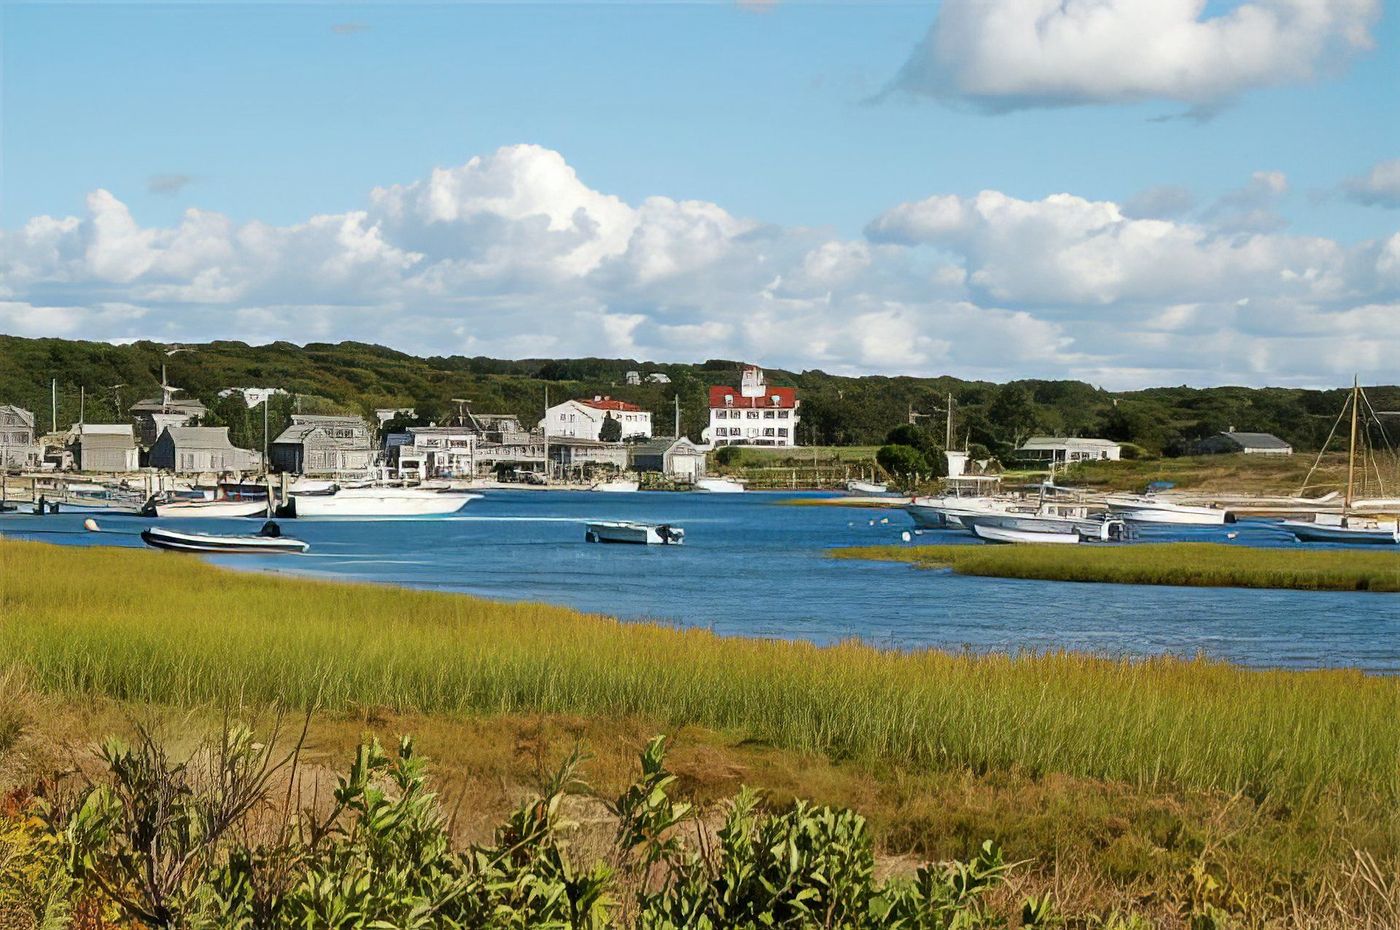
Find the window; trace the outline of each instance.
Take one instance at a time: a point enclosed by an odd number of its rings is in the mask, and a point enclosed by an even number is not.
[[[764,413],[764,418],[769,419],[773,419],[775,415],[774,411],[770,410],[766,410]]]
[[[763,435],[767,437],[771,437],[775,435],[775,432],[773,428],[765,428],[763,431]]]
[[[733,402],[733,395],[725,395],[725,402],[727,407],[732,406]]]
[[[789,411],[785,409],[778,411],[777,416],[780,419],[789,419]]]
[[[758,411],[754,410],[747,411],[747,419],[758,419],[759,415]]]
[[[786,438],[788,435],[788,428],[778,428],[777,435],[780,437]]]

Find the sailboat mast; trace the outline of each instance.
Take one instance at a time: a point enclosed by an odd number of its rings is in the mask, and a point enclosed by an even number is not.
[[[951,392],[947,396],[947,419],[945,445],[945,450],[951,450],[953,446],[953,396]]]
[[[1354,376],[1350,430],[1350,437],[1347,488],[1344,503],[1344,512],[1350,509],[1353,497],[1355,462],[1358,422],[1359,390],[1359,376]]]

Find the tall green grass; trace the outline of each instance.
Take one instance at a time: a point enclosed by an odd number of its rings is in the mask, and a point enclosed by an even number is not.
[[[906,562],[929,567],[950,567],[958,574],[1026,579],[1158,585],[1387,592],[1400,591],[1400,552],[1386,547],[1362,550],[1267,549],[1212,543],[1167,543],[1125,546],[981,545],[878,546],[837,549],[831,553],[834,557]],[[1400,610],[1400,604],[1377,605],[1378,610]]]
[[[832,647],[738,638],[612,620],[532,603],[506,604],[453,595],[235,573],[170,554],[0,542],[0,668],[16,667],[38,688],[63,694],[182,705],[237,701],[437,713],[547,712],[642,717],[664,726],[701,725],[794,749],[924,769],[1060,773],[1154,785],[1224,789],[1296,804],[1321,792],[1356,801],[1375,811],[1393,810],[1400,773],[1400,681],[1345,671],[1250,671],[1207,660],[1118,661],[1075,654],[982,657],[933,651],[898,653],[850,643]]]

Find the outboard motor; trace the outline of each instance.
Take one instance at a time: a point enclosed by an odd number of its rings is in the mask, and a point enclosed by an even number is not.
[[[279,525],[275,522],[270,520],[265,522],[258,534],[260,536],[270,538],[280,538],[282,534]]]

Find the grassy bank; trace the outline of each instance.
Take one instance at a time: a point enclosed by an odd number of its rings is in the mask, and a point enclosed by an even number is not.
[[[1062,581],[1212,587],[1235,587],[1310,590],[1400,592],[1400,554],[1385,547],[1375,550],[1266,549],[1211,543],[1168,543],[1110,547],[952,545],[851,547],[832,551],[834,557],[906,562],[927,567],[949,567],[959,574],[993,577]]]
[[[1009,657],[885,652],[853,644],[824,648],[630,624],[543,605],[497,603],[460,596],[235,573],[169,554],[0,542],[0,789],[67,766],[96,738],[144,719],[178,738],[217,725],[224,705],[315,704],[309,755],[338,766],[362,733],[414,733],[433,762],[445,796],[465,799],[460,827],[467,839],[482,838],[528,784],[582,738],[593,754],[588,777],[603,792],[625,783],[637,747],[653,732],[675,735],[674,766],[686,795],[702,802],[731,794],[742,784],[763,786],[778,805],[795,796],[860,809],[876,827],[884,869],[907,869],[911,857],[967,856],[988,836],[1004,844],[1009,858],[1032,860],[1020,889],[1053,892],[1068,910],[1142,908],[1165,919],[1198,904],[1205,881],[1240,914],[1278,917],[1304,905],[1333,914],[1312,926],[1360,926],[1349,916],[1390,906],[1399,884],[1372,892],[1354,851],[1389,874],[1400,854],[1400,681],[1346,672],[1255,672],[1205,660],[1131,663],[1071,655]]]
[[[1180,489],[1203,494],[1246,494],[1288,496],[1297,494],[1317,459],[1316,453],[1299,453],[1288,456],[1238,454],[1170,457],[1135,460],[1083,462],[1071,466],[1057,479],[1065,483],[1113,491],[1140,490],[1153,481],[1170,481]],[[1346,483],[1347,457],[1344,451],[1330,453],[1323,458],[1306,493],[1315,496],[1344,489]],[[1389,481],[1397,474],[1395,458],[1383,455],[1379,464],[1381,474]]]
[[[701,725],[800,751],[931,769],[1008,769],[1216,789],[1298,800],[1325,786],[1365,797],[1395,796],[1400,744],[1400,682],[1344,672],[1253,672],[1207,661],[1122,662],[1076,655],[1010,657],[888,652],[852,643],[834,647],[736,638],[612,620],[539,604],[503,604],[459,596],[234,573],[188,559],[140,551],[62,548],[12,542],[0,544],[0,664],[19,666],[41,690],[181,706],[236,700],[425,713],[532,712],[644,717],[672,726]]]

